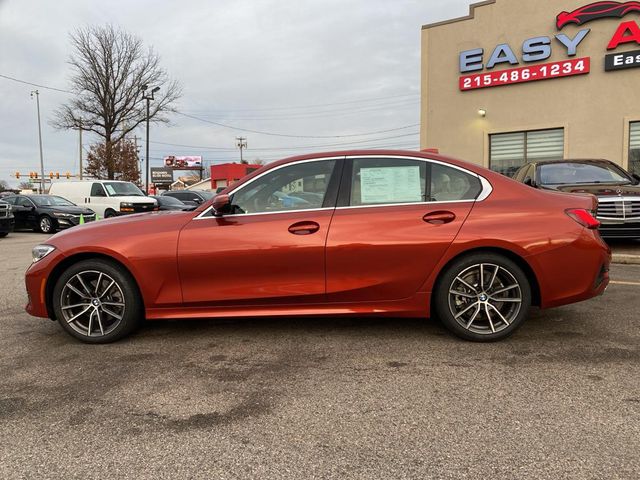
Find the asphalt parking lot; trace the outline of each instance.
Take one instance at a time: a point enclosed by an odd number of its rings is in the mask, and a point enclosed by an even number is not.
[[[14,478],[446,478],[622,478],[640,478],[640,265],[613,265],[612,284],[603,297],[555,310],[533,311],[530,321],[510,339],[497,344],[472,344],[452,338],[433,321],[389,319],[297,319],[153,322],[130,338],[112,345],[90,346],[76,342],[51,321],[33,318],[24,313],[23,273],[30,260],[30,248],[47,236],[30,233],[15,233],[0,241],[2,268],[0,290],[0,478]]]

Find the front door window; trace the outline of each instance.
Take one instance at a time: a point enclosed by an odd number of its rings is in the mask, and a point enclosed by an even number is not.
[[[316,209],[322,208],[328,189],[329,182],[335,165],[335,160],[323,160],[298,163],[275,169],[241,188],[232,196],[232,213],[237,214],[247,214],[294,211]]]

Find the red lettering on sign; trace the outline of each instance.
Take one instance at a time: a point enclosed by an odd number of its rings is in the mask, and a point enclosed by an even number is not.
[[[608,50],[616,49],[621,44],[632,43],[634,42],[640,44],[640,26],[634,21],[621,23],[607,47]]]

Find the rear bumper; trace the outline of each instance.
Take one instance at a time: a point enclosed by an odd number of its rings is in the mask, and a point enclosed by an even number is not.
[[[563,247],[526,258],[536,266],[541,294],[541,308],[549,308],[578,302],[589,299],[602,294],[607,288],[609,281],[609,268],[611,260],[611,250],[602,240],[597,232],[584,229],[580,237],[570,244]]]

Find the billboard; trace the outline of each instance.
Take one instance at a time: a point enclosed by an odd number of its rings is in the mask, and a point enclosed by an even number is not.
[[[151,182],[157,185],[171,185],[173,182],[173,168],[157,167],[153,167],[150,169],[151,177]]]
[[[176,169],[196,169],[198,170],[202,168],[202,156],[167,156],[163,158],[165,167]]]

